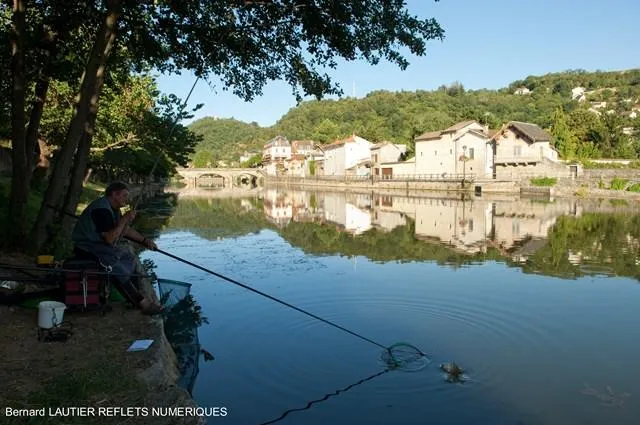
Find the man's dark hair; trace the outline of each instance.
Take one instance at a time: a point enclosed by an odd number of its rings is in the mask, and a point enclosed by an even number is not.
[[[107,197],[112,195],[115,191],[116,192],[127,189],[128,191],[128,187],[124,182],[120,181],[117,181],[112,183],[106,188],[105,193]]]

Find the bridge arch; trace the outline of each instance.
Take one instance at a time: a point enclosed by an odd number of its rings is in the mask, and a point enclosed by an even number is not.
[[[181,168],[176,171],[184,180],[188,188],[194,188],[201,186],[200,181],[201,178],[210,179],[218,179],[219,185],[225,188],[231,188],[235,187],[250,188],[261,186],[263,183],[264,174],[262,170],[251,168]]]
[[[220,187],[224,188],[228,186],[228,181],[227,183],[228,178],[223,175],[217,173],[214,172],[202,174],[196,177],[196,182],[195,187]]]

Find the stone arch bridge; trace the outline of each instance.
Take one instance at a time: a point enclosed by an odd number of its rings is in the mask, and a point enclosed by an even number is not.
[[[227,188],[239,187],[246,188],[258,187],[262,185],[265,174],[262,170],[251,168],[178,168],[176,171],[183,179],[188,188],[195,188],[200,186],[211,185]]]

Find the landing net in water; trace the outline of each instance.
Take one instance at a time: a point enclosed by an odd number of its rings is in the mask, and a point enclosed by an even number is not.
[[[387,367],[389,369],[411,372],[416,372],[422,370],[429,365],[431,361],[428,356],[415,346],[407,343],[397,343],[392,345],[382,352],[381,359]]]

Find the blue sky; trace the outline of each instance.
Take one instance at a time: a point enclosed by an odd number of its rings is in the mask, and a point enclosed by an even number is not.
[[[569,69],[614,70],[640,67],[640,3],[636,0],[442,0],[437,3],[431,0],[407,0],[409,11],[419,16],[436,18],[447,33],[444,41],[430,41],[426,56],[420,57],[409,56],[410,67],[404,71],[388,63],[372,66],[364,62],[343,62],[330,74],[342,87],[346,95],[352,95],[354,83],[356,96],[361,97],[374,90],[398,90],[434,89],[443,84],[459,81],[468,89],[498,88],[529,75],[537,75]],[[232,117],[248,122],[255,121],[264,126],[272,125],[297,103],[288,85],[282,82],[274,82],[265,87],[263,95],[248,104],[229,92],[200,81],[188,104],[205,103],[204,107],[197,112],[196,119],[205,116]],[[185,98],[195,79],[191,73],[185,72],[179,76],[160,76],[158,80],[161,90]]]

